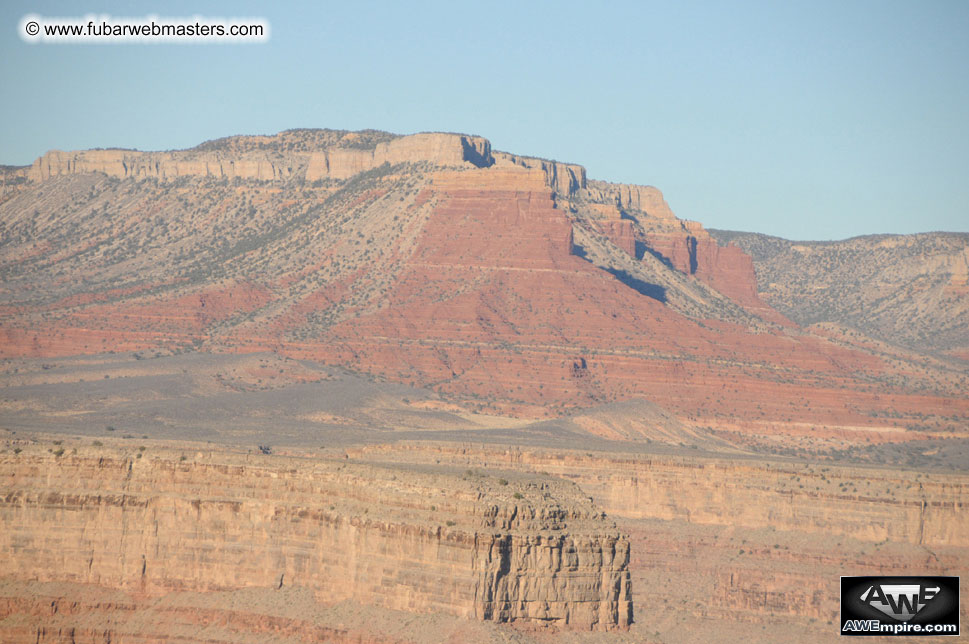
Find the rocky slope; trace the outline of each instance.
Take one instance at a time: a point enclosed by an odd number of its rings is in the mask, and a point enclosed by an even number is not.
[[[273,589],[291,586],[310,590],[321,604],[350,600],[355,604],[500,622],[522,622],[589,630],[625,629],[632,621],[627,542],[575,486],[556,479],[508,473],[505,478],[432,466],[379,465],[209,451],[186,454],[164,449],[61,448],[32,445],[21,451],[0,454],[0,512],[5,528],[0,536],[0,554],[6,579],[33,582],[70,582],[158,597],[170,592],[219,592],[250,588]]]
[[[273,137],[234,137],[181,152],[145,153],[112,150],[46,154],[29,169],[14,171],[0,207],[0,356],[56,356],[129,350],[240,352],[271,351],[284,356],[335,364],[400,382],[421,385],[486,410],[550,417],[581,406],[645,398],[692,424],[732,430],[753,422],[769,433],[820,427],[916,430],[948,436],[965,431],[969,405],[963,394],[969,384],[963,367],[821,331],[800,329],[759,298],[750,258],[738,246],[721,246],[701,225],[676,219],[656,188],[590,181],[580,166],[496,152],[480,137],[437,133],[400,137],[374,132],[352,133],[325,131],[289,131]]]
[[[847,326],[884,341],[961,358],[969,358],[969,233],[927,233],[915,235],[872,235],[831,242],[791,241],[759,234],[715,230],[711,234],[722,243],[736,243],[753,258],[759,280],[760,295],[773,306],[801,325],[830,322]]]

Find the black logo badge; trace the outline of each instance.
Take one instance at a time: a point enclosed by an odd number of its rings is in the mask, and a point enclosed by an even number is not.
[[[910,576],[884,577],[864,576],[860,577],[841,577],[841,636],[920,636],[959,635],[959,577],[918,577]]]

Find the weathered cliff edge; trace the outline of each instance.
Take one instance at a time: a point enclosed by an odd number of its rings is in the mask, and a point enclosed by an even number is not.
[[[925,473],[885,468],[735,459],[711,457],[595,455],[561,450],[499,449],[484,445],[417,444],[363,447],[349,451],[352,457],[449,463],[456,467],[484,467],[541,471],[573,481],[610,515],[638,519],[684,520],[697,524],[785,530],[849,537],[861,541],[907,543],[927,547],[964,545],[969,528],[969,476],[962,474]]]
[[[265,145],[249,145],[246,150],[200,148],[162,152],[147,152],[117,149],[70,151],[51,150],[35,160],[26,173],[27,180],[36,182],[60,175],[99,172],[118,178],[153,178],[164,181],[189,176],[270,181],[301,177],[308,181],[324,179],[345,179],[387,163],[392,164],[426,162],[436,166],[484,167],[494,164],[489,141],[481,137],[441,133],[421,133],[366,145],[351,133],[314,148],[295,150],[286,147],[285,143],[276,141],[277,137],[243,137],[247,139],[264,139],[279,144],[272,147]]]
[[[414,612],[431,612],[499,622],[526,622],[580,629],[605,630],[628,627],[632,619],[628,542],[574,485],[556,479],[509,474],[509,480],[430,467],[389,466],[217,452],[190,454],[183,461],[179,452],[151,448],[140,458],[136,449],[79,448],[79,453],[57,455],[34,445],[21,453],[0,455],[0,518],[0,560],[5,578],[24,581],[85,583],[155,596],[171,591],[207,591],[294,586],[312,589],[320,602],[348,601]]]

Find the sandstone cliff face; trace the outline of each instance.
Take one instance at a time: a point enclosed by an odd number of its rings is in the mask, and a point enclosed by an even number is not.
[[[129,150],[50,151],[36,160],[26,173],[29,181],[40,182],[55,176],[96,172],[119,178],[152,178],[167,180],[188,176],[271,181],[300,177],[308,181],[331,178],[341,180],[385,164],[414,163],[425,162],[437,166],[462,166],[485,167],[494,164],[489,141],[480,137],[439,133],[422,133],[378,143],[372,148],[354,146],[354,139],[347,136],[335,145],[314,151],[254,150],[231,154],[219,151],[191,150],[167,152],[144,152]]]
[[[57,456],[32,447],[19,455],[2,454],[0,477],[2,481],[0,551],[5,577],[27,581],[64,581],[157,595],[171,591],[206,591],[293,586],[312,589],[321,602],[351,601],[413,612],[435,612],[482,620],[532,622],[581,629],[626,628],[632,620],[628,543],[575,488],[550,479],[516,478],[504,486],[483,478],[448,472],[277,457],[198,453],[183,462],[177,452],[144,452],[82,448],[79,454]]]
[[[649,186],[611,183],[597,180],[589,180],[587,187],[587,193],[590,200],[596,203],[616,204],[619,208],[645,212],[651,219],[673,223],[679,223],[659,189]]]
[[[706,232],[698,222],[683,221],[681,230],[651,232],[646,237],[648,246],[670,262],[675,269],[688,275],[692,275],[767,320],[784,323],[785,319],[761,300],[757,290],[757,281],[752,260],[740,247],[731,244],[722,246]]]
[[[963,536],[969,528],[969,515],[966,510],[969,493],[969,476],[922,474],[884,469],[802,464],[760,463],[754,460],[649,456],[625,457],[519,449],[502,450],[479,446],[473,449],[446,445],[407,446],[362,448],[351,451],[359,457],[438,461],[463,466],[518,468],[527,471],[546,471],[576,483],[609,514],[634,519],[684,520],[699,524],[773,529],[843,536],[867,542],[891,541],[928,547],[965,545]]]
[[[461,166],[467,164],[477,167],[486,167],[494,164],[489,141],[480,137],[444,134],[416,134],[379,144],[372,150],[340,148],[313,154],[306,171],[306,180],[311,181],[323,178],[347,179],[361,172],[373,169],[386,163],[391,164],[425,162],[437,166]]]
[[[836,623],[839,609],[840,574],[897,574],[918,569],[919,574],[954,575],[965,569],[969,554],[965,538],[969,478],[964,474],[922,473],[886,468],[863,468],[730,457],[614,454],[473,445],[418,443],[408,445],[372,446],[350,452],[361,458],[451,463],[459,467],[497,467],[546,472],[575,482],[617,521],[631,542],[631,571],[637,609],[648,612],[649,621],[639,620],[649,633],[662,632],[662,642],[750,641],[833,642],[838,639]]]
[[[519,156],[503,152],[495,152],[494,156],[498,166],[517,166],[529,169],[538,169],[544,173],[546,185],[565,197],[571,196],[587,186],[586,170],[583,166],[536,158]]]
[[[740,248],[731,244],[722,246],[698,222],[677,219],[659,190],[653,187],[590,181],[581,195],[591,202],[590,207],[597,213],[601,213],[602,204],[615,209],[615,214],[608,215],[597,225],[616,245],[635,256],[638,248],[661,259],[673,269],[699,280],[761,318],[775,323],[790,324],[787,320],[760,300],[757,289],[757,280],[751,258]]]
[[[92,150],[72,152],[53,150],[38,158],[28,172],[29,179],[36,182],[43,181],[55,176],[96,172],[119,178],[156,178],[162,180],[169,180],[184,176],[251,179],[266,181],[286,178],[292,175],[292,168],[264,153],[249,154],[242,158],[224,158],[217,153],[204,153],[188,159],[178,152],[142,152],[131,150]]]

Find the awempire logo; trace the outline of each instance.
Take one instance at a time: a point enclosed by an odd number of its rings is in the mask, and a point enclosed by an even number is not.
[[[841,577],[841,634],[848,636],[876,636],[959,635],[959,577],[882,577]]]

